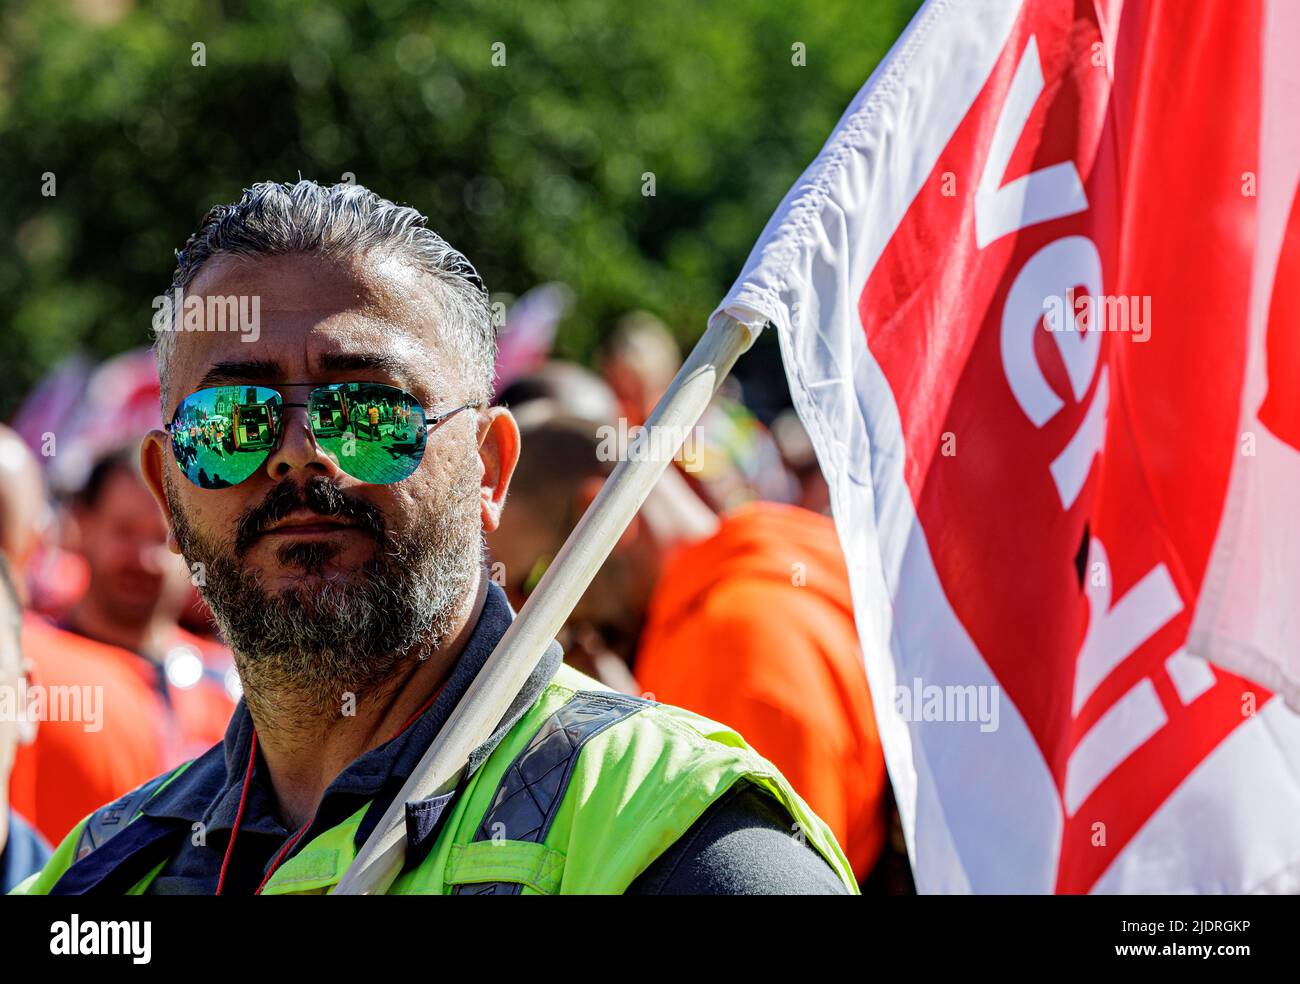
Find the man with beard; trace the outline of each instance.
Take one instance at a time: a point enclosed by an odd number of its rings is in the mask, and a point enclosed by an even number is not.
[[[486,578],[482,534],[497,527],[519,451],[519,432],[508,410],[488,407],[496,349],[486,291],[469,261],[426,227],[424,217],[355,185],[257,184],[238,203],[213,209],[179,255],[172,288],[194,296],[259,297],[258,331],[179,331],[155,322],[165,421],[212,409],[236,389],[241,405],[272,404],[280,427],[274,447],[231,454],[219,477],[182,470],[165,431],[151,432],[142,449],[143,472],[171,527],[171,545],[201,576],[203,594],[233,648],[245,692],[220,746],[91,815],[66,838],[45,870],[22,886],[28,893],[324,894],[334,886],[488,658],[514,615],[502,591]],[[776,770],[726,727],[679,709],[615,693],[562,664],[553,644],[490,738],[474,751],[455,793],[407,804],[407,865],[389,891],[394,894],[854,892],[852,873],[833,836]],[[384,398],[411,406],[417,441],[397,458],[352,437],[313,432],[313,407],[374,404]]]

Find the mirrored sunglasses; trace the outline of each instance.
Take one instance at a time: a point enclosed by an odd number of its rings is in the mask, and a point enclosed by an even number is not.
[[[261,468],[280,443],[286,408],[305,406],[317,446],[349,476],[370,484],[390,484],[409,477],[421,463],[429,429],[462,410],[476,408],[480,404],[466,404],[437,415],[427,413],[414,396],[396,387],[368,382],[344,382],[315,386],[304,403],[288,403],[278,388],[252,385],[232,385],[203,388],[182,399],[168,427],[176,463],[189,480],[202,489],[219,489],[239,484]]]

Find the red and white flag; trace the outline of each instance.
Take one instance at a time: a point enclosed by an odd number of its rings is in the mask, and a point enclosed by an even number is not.
[[[824,149],[783,201],[719,309],[750,325],[776,324],[792,392],[830,485],[882,736],[921,892],[1300,892],[1300,714],[1300,630],[1300,125],[1300,5],[1288,0],[953,0],[929,0],[847,110]]]

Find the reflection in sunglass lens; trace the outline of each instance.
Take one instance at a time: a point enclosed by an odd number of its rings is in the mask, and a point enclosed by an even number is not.
[[[190,481],[205,489],[225,488],[243,482],[262,465],[276,445],[282,409],[280,396],[275,390],[256,386],[221,386],[202,389],[186,397],[179,405],[169,427],[174,455],[178,465]]]
[[[318,388],[312,395],[309,414],[318,445],[348,474],[364,483],[385,484],[403,480],[417,468],[423,456],[427,433],[423,408],[413,396],[395,387],[368,383],[339,383]]]

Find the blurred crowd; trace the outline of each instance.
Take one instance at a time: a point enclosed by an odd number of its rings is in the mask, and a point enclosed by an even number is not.
[[[0,623],[0,693],[18,694],[26,712],[0,715],[0,888],[12,888],[85,814],[220,741],[241,689],[232,656],[217,634],[198,592],[203,577],[168,549],[168,529],[137,469],[139,436],[162,423],[152,354],[140,349],[96,366],[71,357],[32,392],[10,426],[0,425]],[[560,639],[570,663],[614,689],[672,703],[733,727],[777,766],[835,833],[866,891],[909,891],[910,875],[871,706],[845,566],[813,449],[793,409],[756,413],[733,378],[722,389],[577,606]],[[547,284],[516,302],[500,335],[497,402],[513,410],[522,432],[522,453],[501,527],[487,539],[489,572],[518,610],[536,587],[576,522],[622,457],[682,364],[682,353],[668,328],[647,312],[631,312],[612,326],[592,369],[550,357],[556,326],[569,301],[565,288]]]

